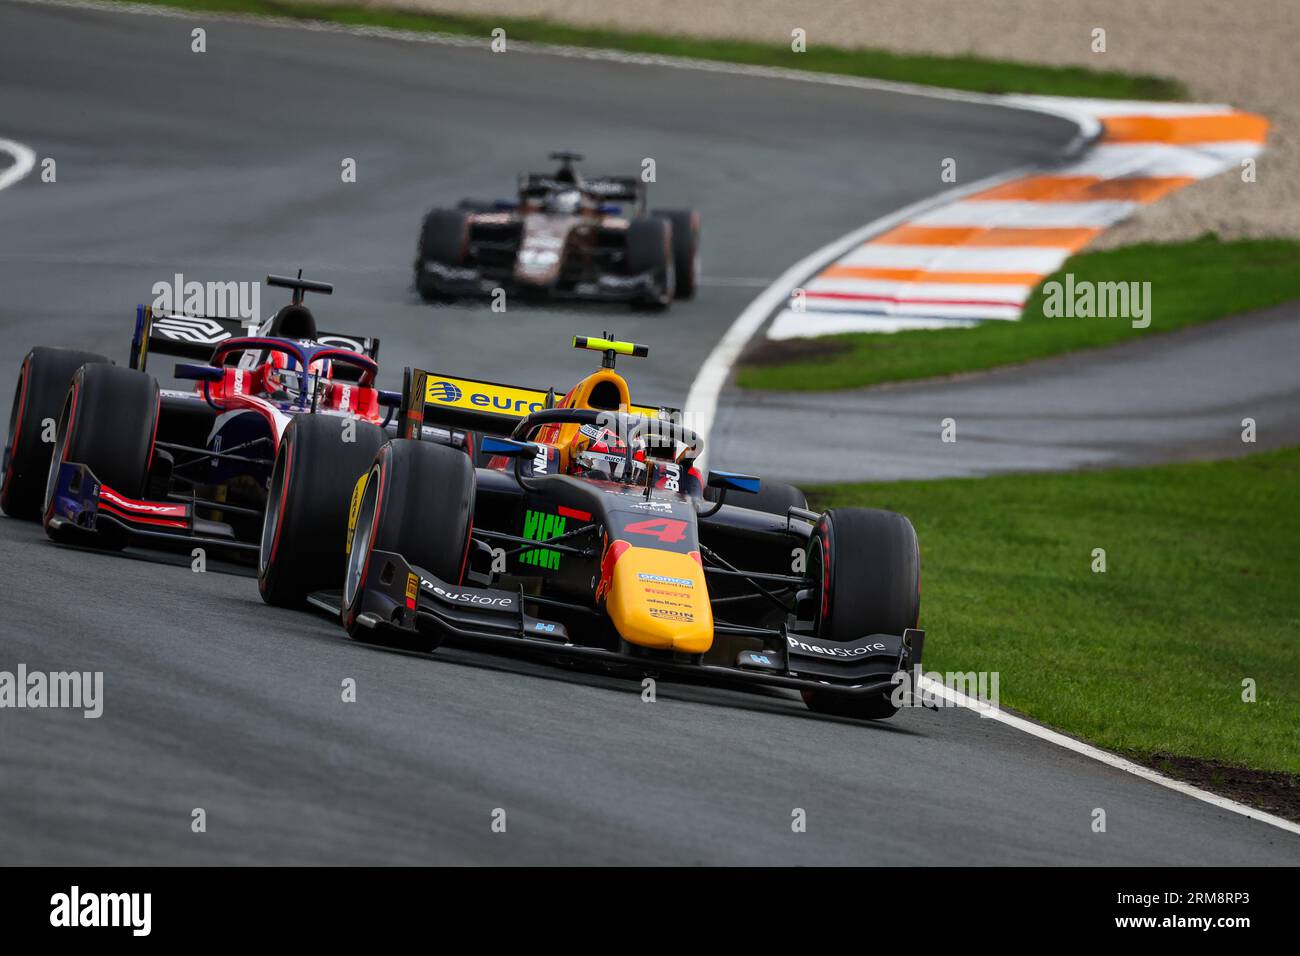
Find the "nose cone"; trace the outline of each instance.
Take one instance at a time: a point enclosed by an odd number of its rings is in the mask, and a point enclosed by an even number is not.
[[[606,599],[606,610],[619,633],[629,642],[643,647],[689,653],[704,653],[712,646],[713,621],[702,567],[690,555],[637,547],[621,548],[611,570]]]

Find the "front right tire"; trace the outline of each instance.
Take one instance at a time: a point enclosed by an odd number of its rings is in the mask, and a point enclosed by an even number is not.
[[[40,518],[59,418],[67,397],[72,377],[81,366],[88,364],[111,364],[109,359],[99,354],[65,348],[35,347],[27,354],[20,367],[10,418],[8,438],[4,454],[2,483],[0,487],[0,508],[10,517],[34,521]]]
[[[143,498],[153,454],[160,403],[159,383],[148,373],[108,364],[92,363],[81,366],[71,378],[47,475],[43,506],[43,521],[47,534],[55,540],[70,539],[75,532],[57,529],[51,522],[59,474],[64,461],[86,465],[105,489],[133,499]],[[125,534],[106,523],[93,540],[102,547],[119,548],[126,544]]]
[[[917,627],[920,609],[920,552],[916,533],[910,521],[902,515],[878,509],[830,509],[820,517],[809,542],[805,565],[817,581],[815,622],[817,638],[824,643],[846,643],[873,633],[902,635],[905,629]],[[805,690],[802,697],[811,711],[837,716],[870,719],[890,718],[898,711],[886,693],[863,699]]]

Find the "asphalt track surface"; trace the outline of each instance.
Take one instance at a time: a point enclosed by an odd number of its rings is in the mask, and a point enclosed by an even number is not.
[[[28,179],[0,194],[0,394],[9,395],[20,357],[32,343],[75,344],[124,358],[132,306],[167,277],[238,279],[299,267],[340,286],[317,310],[325,324],[380,334],[390,382],[405,361],[527,384],[569,381],[590,363],[565,349],[569,333],[607,329],[653,344],[651,359],[631,371],[643,399],[680,400],[706,352],[749,298],[760,280],[836,236],[934,190],[939,159],[954,154],[972,178],[1052,155],[1074,132],[1057,121],[964,104],[749,78],[431,46],[210,22],[206,55],[189,53],[189,21],[0,3],[0,132],[58,160],[58,183]],[[105,714],[95,721],[70,711],[0,711],[0,858],[9,863],[1300,863],[1296,837],[1174,793],[964,711],[906,712],[881,725],[813,717],[792,697],[724,692],[660,682],[655,704],[627,682],[454,650],[425,659],[352,645],[330,621],[264,608],[246,572],[140,552],[112,556],[53,546],[35,526],[0,520],[0,669],[104,671]],[[695,206],[704,214],[706,267],[716,279],[695,300],[661,316],[602,309],[427,308],[410,291],[408,264],[421,211],[436,200],[506,193],[516,168],[556,147],[586,148],[593,168],[620,170],[648,155],[658,158],[657,203]],[[339,163],[356,157],[359,183],[340,184]],[[1090,832],[1095,807],[1106,808],[1108,833]],[[191,833],[191,811],[206,810],[207,833]],[[807,833],[791,832],[793,809],[807,811]],[[506,810],[507,832],[491,832],[493,809]],[[340,700],[344,679],[356,680],[356,703]]]

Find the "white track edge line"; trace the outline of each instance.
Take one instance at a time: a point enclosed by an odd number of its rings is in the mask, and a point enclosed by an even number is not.
[[[0,151],[8,153],[13,157],[14,163],[0,173],[0,190],[7,188],[25,177],[34,167],[36,158],[35,153],[29,148],[22,144],[12,140],[0,138]]]
[[[1300,836],[1300,824],[1248,806],[1162,774],[1157,771],[1019,716],[1014,715],[923,676],[918,683],[922,690],[979,714],[1066,749],[1214,806],[1278,828]]]

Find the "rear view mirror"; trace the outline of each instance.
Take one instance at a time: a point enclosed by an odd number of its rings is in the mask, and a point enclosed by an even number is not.
[[[735,491],[747,493],[756,493],[760,490],[761,479],[757,477],[740,473],[713,470],[708,473],[707,483],[709,487],[730,491]]]
[[[219,382],[224,379],[224,370],[210,365],[205,365],[182,363],[177,363],[174,368],[174,377],[185,380]]]
[[[480,447],[482,452],[489,455],[512,458],[536,454],[537,447],[534,443],[489,436],[484,436]]]

